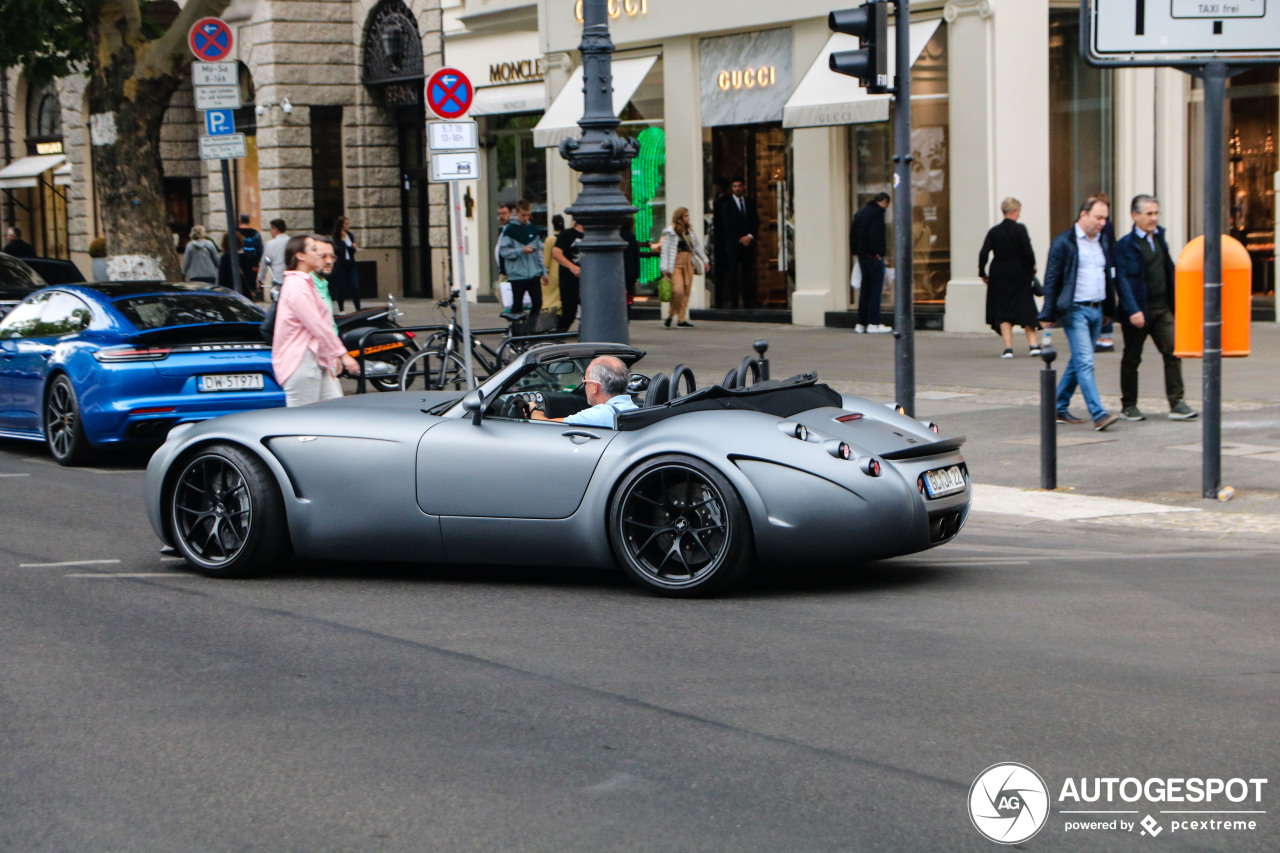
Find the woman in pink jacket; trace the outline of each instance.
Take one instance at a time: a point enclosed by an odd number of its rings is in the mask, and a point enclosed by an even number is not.
[[[336,334],[331,313],[316,288],[311,275],[324,266],[318,242],[310,236],[294,236],[288,242],[285,249],[285,274],[277,306],[272,348],[273,372],[286,394],[286,406],[293,407],[344,396],[336,375],[344,368],[357,373],[360,368]]]

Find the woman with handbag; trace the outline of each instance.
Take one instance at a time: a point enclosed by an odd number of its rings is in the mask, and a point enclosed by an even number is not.
[[[1039,327],[1033,293],[1036,265],[1035,258],[1027,230],[1018,220],[1021,212],[1021,203],[1010,196],[1001,202],[1001,210],[1005,218],[988,232],[979,256],[979,276],[988,286],[986,302],[986,321],[1002,338],[1005,346],[1001,358],[1013,358],[1012,327],[1017,324],[1024,328],[1031,356],[1038,356],[1041,352],[1035,335]],[[987,261],[994,254],[988,277]]]
[[[660,240],[660,269],[665,280],[669,280],[671,289],[670,309],[663,325],[670,329],[674,321],[677,328],[693,328],[693,324],[688,321],[688,303],[694,275],[701,275],[710,268],[710,261],[690,223],[690,215],[687,208],[679,207],[674,211],[671,225],[663,230]]]

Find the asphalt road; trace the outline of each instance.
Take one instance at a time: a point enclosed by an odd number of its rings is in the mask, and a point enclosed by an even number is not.
[[[208,581],[161,554],[141,510],[143,459],[123,459],[97,469],[59,469],[38,445],[0,441],[0,851],[979,851],[1000,849],[977,833],[966,810],[971,783],[990,764],[1017,760],[1039,771],[1055,798],[1066,777],[1268,777],[1261,805],[1214,802],[1214,807],[1259,809],[1254,832],[1067,832],[1060,802],[1027,850],[1276,850],[1280,845],[1276,612],[1280,603],[1280,541],[978,513],[955,543],[928,553],[869,565],[776,569],[724,599],[679,602],[652,597],[608,573],[499,568],[299,564],[254,581]],[[1162,807],[1117,804],[1134,821]]]

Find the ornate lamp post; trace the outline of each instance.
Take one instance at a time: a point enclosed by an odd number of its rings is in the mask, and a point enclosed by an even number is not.
[[[582,311],[579,336],[581,341],[629,343],[623,253],[626,244],[618,232],[626,217],[636,212],[619,188],[621,172],[638,153],[637,140],[620,138],[615,131],[619,123],[613,109],[611,59],[614,47],[608,33],[606,0],[583,0],[583,34],[579,49],[583,58],[584,116],[578,123],[583,132],[580,139],[564,139],[558,148],[572,169],[581,173],[582,190],[574,205],[565,210],[584,226],[580,281]]]

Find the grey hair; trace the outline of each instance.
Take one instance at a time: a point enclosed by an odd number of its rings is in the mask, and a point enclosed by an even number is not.
[[[1159,206],[1159,199],[1153,196],[1146,194],[1139,194],[1134,197],[1131,203],[1131,213],[1136,214],[1141,212],[1141,209],[1144,204],[1152,203]]]
[[[1001,212],[1006,215],[1021,208],[1021,202],[1012,197],[1008,197],[1001,201],[1000,208]]]
[[[599,383],[603,391],[611,398],[625,393],[630,379],[630,374],[626,365],[616,357],[602,356],[591,362],[587,369],[585,378]]]

